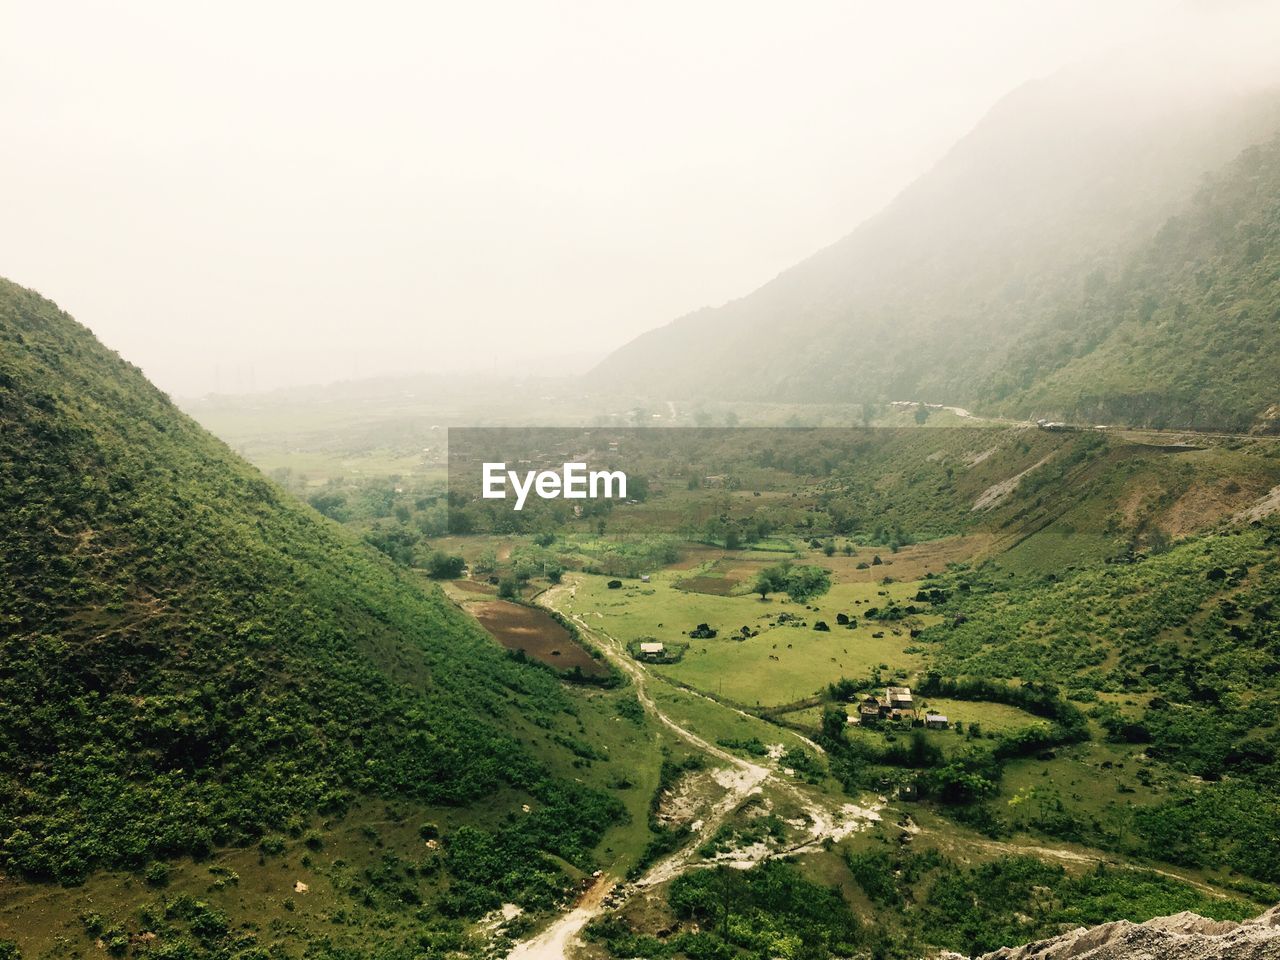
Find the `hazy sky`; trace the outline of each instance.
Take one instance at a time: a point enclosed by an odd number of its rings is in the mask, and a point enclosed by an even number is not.
[[[185,396],[416,370],[550,368],[547,356],[598,354],[691,309],[739,296],[848,231],[929,166],[1013,86],[1172,23],[1194,30],[1185,4],[1169,0],[938,0],[934,2],[635,2],[173,3],[25,3],[0,1],[0,274],[52,297],[170,392]]]

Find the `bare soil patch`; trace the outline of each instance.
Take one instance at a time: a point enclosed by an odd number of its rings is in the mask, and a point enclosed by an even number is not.
[[[685,544],[680,547],[681,559],[674,563],[667,565],[666,569],[677,571],[693,569],[711,559],[723,557],[725,552],[722,548],[714,547],[698,544]]]
[[[459,589],[471,593],[486,595],[496,595],[498,587],[485,581],[480,581],[467,579],[453,580],[453,585]]]
[[[609,672],[607,665],[592,658],[586,649],[579,645],[570,632],[543,610],[499,600],[470,603],[468,609],[488,632],[507,649],[522,651],[528,656],[565,673],[579,667],[583,674],[590,676],[607,676]]]
[[[679,581],[675,586],[679,590],[718,596],[728,596],[739,585],[740,581],[731,578],[714,576],[698,576]]]

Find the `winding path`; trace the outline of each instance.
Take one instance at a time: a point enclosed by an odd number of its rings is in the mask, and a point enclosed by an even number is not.
[[[837,837],[863,823],[879,818],[878,812],[846,804],[838,815],[822,808],[792,783],[776,777],[770,768],[739,757],[710,742],[670,718],[657,705],[648,691],[649,673],[628,654],[623,643],[602,629],[591,627],[582,617],[561,608],[562,599],[576,595],[576,584],[568,580],[538,595],[537,602],[570,618],[633,683],[638,698],[645,709],[676,735],[726,766],[716,781],[727,791],[703,818],[700,830],[681,849],[652,865],[631,887],[646,888],[669,881],[688,868],[696,850],[716,833],[721,824],[746,798],[772,777],[776,786],[793,795],[811,822],[808,838],[783,850],[763,852],[738,860],[724,861],[741,868],[770,857],[789,855],[817,846],[828,836]],[[565,960],[581,929],[604,909],[605,900],[617,884],[617,878],[603,873],[574,906],[534,938],[518,943],[508,955],[508,960]]]

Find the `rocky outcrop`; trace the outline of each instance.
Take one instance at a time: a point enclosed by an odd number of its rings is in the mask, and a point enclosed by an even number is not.
[[[1005,948],[983,955],[979,960],[1280,960],[1280,905],[1256,918],[1242,923],[1212,920],[1189,912],[1154,919],[1138,924],[1123,920],[1075,930],[1056,937],[1017,947]]]

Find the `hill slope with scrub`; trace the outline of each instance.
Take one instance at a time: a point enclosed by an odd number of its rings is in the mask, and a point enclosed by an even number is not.
[[[421,872],[396,873],[409,904],[432,895],[438,914],[469,916],[510,900],[530,907],[551,906],[569,883],[566,871],[593,867],[593,849],[610,822],[625,818],[617,798],[562,774],[576,758],[568,747],[530,747],[535,738],[577,745],[558,730],[581,725],[575,704],[555,675],[512,659],[446,599],[277,488],[178,410],[141,375],[50,302],[13,284],[0,281],[0,857],[7,902],[21,901],[21,882],[79,884],[103,870],[166,873],[166,864],[203,860],[221,849],[260,844],[269,854],[297,841],[315,824],[342,824],[349,813],[385,801],[404,811],[466,811],[481,800],[487,827],[467,827],[419,849]],[[500,818],[523,804],[532,811],[514,821]],[[201,943],[223,950],[224,931]],[[16,918],[14,929],[35,935],[32,923]]]

